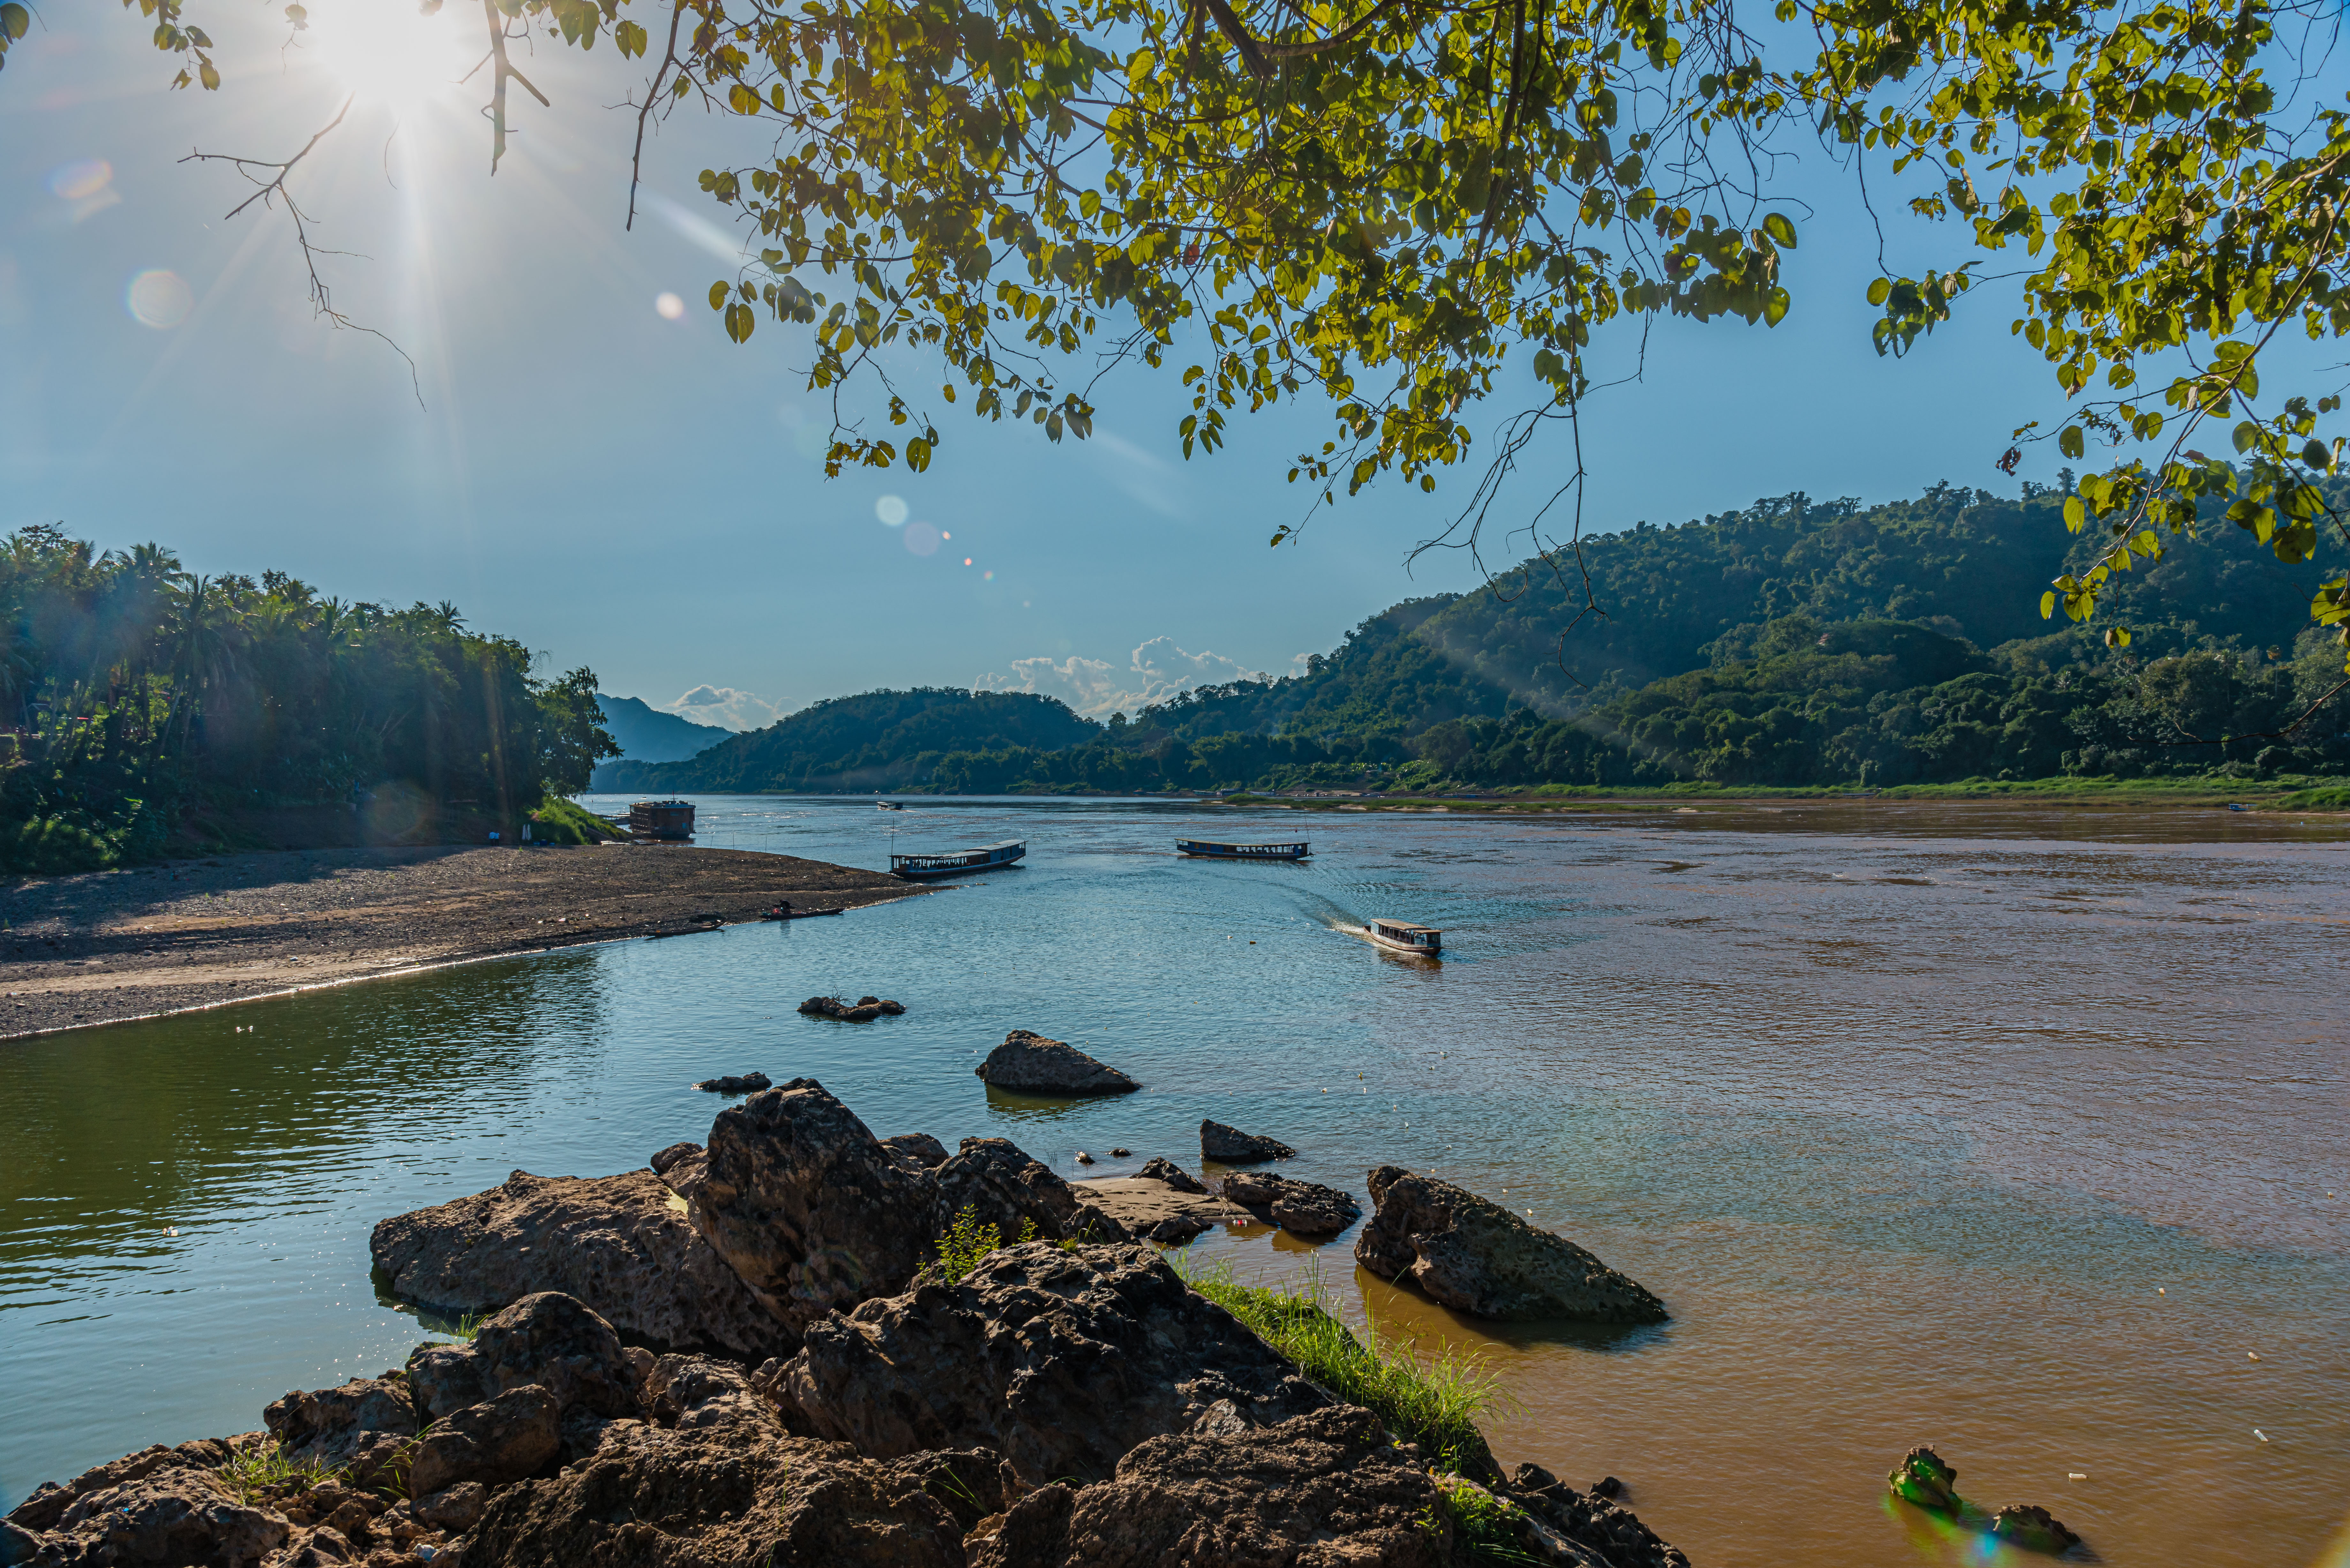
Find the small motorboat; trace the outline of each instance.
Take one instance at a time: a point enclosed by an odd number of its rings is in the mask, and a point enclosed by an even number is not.
[[[1441,931],[1436,929],[1394,919],[1378,919],[1367,922],[1363,932],[1374,944],[1386,950],[1425,958],[1441,957]]]
[[[905,879],[931,879],[998,868],[1015,863],[1024,856],[1024,841],[1005,841],[993,845],[939,854],[890,855],[890,873]]]
[[[1309,857],[1310,850],[1305,842],[1286,843],[1241,844],[1191,840],[1177,840],[1177,851],[1181,857],[1195,857],[1296,861]]]
[[[765,922],[841,915],[846,911],[840,908],[795,910],[786,900],[761,912],[758,918]]]
[[[903,804],[890,801],[879,801],[877,805],[877,809],[884,811],[898,811],[901,812],[906,809]]]

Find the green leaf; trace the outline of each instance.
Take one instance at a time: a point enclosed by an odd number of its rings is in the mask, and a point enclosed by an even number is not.
[[[0,5],[0,34],[11,40],[23,38],[29,27],[30,16],[27,8],[15,0],[8,0],[7,4]]]
[[[2085,441],[2081,429],[2076,425],[2068,425],[2059,431],[2059,449],[2064,456],[2077,459],[2084,455],[2085,448]]]
[[[2043,593],[2041,602],[2041,613],[2043,619],[2052,618],[2057,602],[2057,596],[2054,589]]]
[[[1792,222],[1781,213],[1773,213],[1764,215],[1762,225],[1765,233],[1780,246],[1791,250],[1797,248],[1797,234]],[[1872,299],[1871,304],[1882,303],[1879,299]]]
[[[1870,282],[1866,293],[1867,302],[1872,306],[1882,306],[1890,296],[1892,286],[1890,280],[1881,276]]]
[[[2063,514],[2064,524],[2069,532],[2078,533],[2085,526],[2086,516],[2082,499],[2076,495],[2067,498],[2064,504]]]
[[[711,308],[714,311],[723,310],[725,306],[731,291],[729,286],[721,280],[712,284],[710,288],[708,296]]]

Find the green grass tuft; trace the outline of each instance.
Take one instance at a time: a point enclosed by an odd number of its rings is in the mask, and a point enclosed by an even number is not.
[[[1432,1537],[1441,1537],[1448,1521],[1454,1537],[1472,1561],[1508,1563],[1534,1563],[1541,1561],[1523,1549],[1522,1512],[1513,1504],[1471,1481],[1454,1476],[1437,1477],[1437,1497],[1421,1518],[1422,1529]]]
[[[2300,790],[2273,803],[2274,809],[2289,811],[2350,811],[2350,784]]]
[[[221,1482],[239,1502],[248,1506],[266,1497],[305,1490],[340,1478],[341,1469],[312,1461],[296,1461],[286,1456],[279,1445],[273,1441],[238,1449],[216,1474]]]
[[[1425,1361],[1402,1344],[1380,1341],[1371,1329],[1351,1330],[1328,1308],[1329,1293],[1317,1272],[1300,1292],[1240,1284],[1225,1263],[1190,1267],[1179,1259],[1175,1266],[1190,1288],[1228,1311],[1333,1395],[1378,1414],[1398,1435],[1418,1443],[1449,1469],[1478,1474],[1492,1474],[1492,1464],[1476,1417],[1503,1402],[1498,1376],[1475,1357],[1449,1351]]]
[[[599,816],[568,798],[550,794],[530,815],[534,826],[530,835],[535,841],[575,845],[620,839],[626,836]]]
[[[947,1231],[938,1240],[939,1257],[931,1269],[948,1283],[959,1282],[976,1268],[983,1259],[1004,1245],[999,1228],[993,1222],[980,1223],[973,1205],[966,1205],[956,1216]],[[1016,1241],[1024,1243],[1035,1239],[1035,1226],[1034,1219],[1024,1219]]]

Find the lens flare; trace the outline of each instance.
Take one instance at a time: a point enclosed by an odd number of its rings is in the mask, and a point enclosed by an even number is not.
[[[182,324],[192,309],[192,295],[187,284],[169,270],[149,270],[133,276],[126,290],[126,307],[134,319],[151,328],[167,331]]]
[[[54,195],[69,202],[79,202],[96,194],[107,186],[111,177],[110,165],[103,159],[85,159],[68,162],[52,171],[47,177],[47,183]]]
[[[907,504],[899,496],[893,494],[881,496],[875,504],[875,512],[878,518],[884,525],[894,528],[903,525],[907,521],[910,510]]]
[[[940,545],[941,535],[939,530],[928,523],[917,522],[907,526],[902,536],[906,549],[919,556],[926,557],[935,554]]]
[[[664,292],[657,296],[654,306],[657,314],[665,319],[672,321],[681,319],[685,313],[684,302],[677,294],[670,292]]]

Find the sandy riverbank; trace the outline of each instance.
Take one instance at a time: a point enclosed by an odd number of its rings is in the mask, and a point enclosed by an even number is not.
[[[771,854],[682,846],[437,847],[256,852],[152,867],[0,883],[0,1038],[81,1027],[442,963],[753,919],[780,899],[798,909],[855,908],[908,896],[916,890],[885,874]]]

